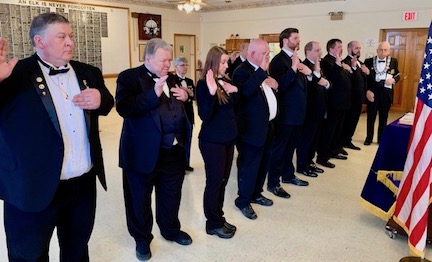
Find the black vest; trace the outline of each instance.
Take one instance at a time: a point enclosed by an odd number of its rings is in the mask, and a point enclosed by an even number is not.
[[[158,109],[161,118],[162,134],[162,139],[161,148],[171,148],[174,142],[174,138],[176,138],[179,145],[183,146],[185,141],[186,125],[187,120],[184,111],[182,102],[178,100],[173,97],[169,98],[163,92],[160,97],[161,103]]]

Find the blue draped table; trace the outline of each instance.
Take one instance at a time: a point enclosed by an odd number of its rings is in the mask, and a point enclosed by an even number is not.
[[[375,215],[387,221],[392,217],[398,188],[401,179],[402,173],[407,155],[407,149],[412,126],[399,124],[398,119],[387,126],[384,131],[376,155],[362,191],[360,202],[363,207]]]

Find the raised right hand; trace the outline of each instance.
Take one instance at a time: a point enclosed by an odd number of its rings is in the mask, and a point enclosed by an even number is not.
[[[211,95],[215,95],[217,88],[216,80],[215,80],[213,71],[210,69],[209,69],[206,74],[206,81],[209,91],[209,92]]]
[[[9,62],[5,59],[7,59],[8,47],[8,43],[6,39],[2,37],[0,37],[0,82],[7,78],[11,75],[13,69],[17,63],[19,58],[13,57]]]

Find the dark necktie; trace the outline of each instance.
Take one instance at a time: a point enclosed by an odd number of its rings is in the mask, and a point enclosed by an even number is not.
[[[53,67],[44,62],[38,55],[37,57],[39,62],[50,70],[49,73],[49,75],[55,75],[68,72],[70,68],[58,69],[56,69]]]

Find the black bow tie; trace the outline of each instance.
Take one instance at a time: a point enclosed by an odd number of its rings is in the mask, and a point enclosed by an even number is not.
[[[65,73],[69,71],[70,68],[58,69],[56,69],[53,67],[44,62],[38,55],[37,57],[39,62],[50,70],[49,73],[49,75],[56,75],[61,73]]]
[[[378,60],[378,63],[385,63],[387,61],[383,60]]]
[[[151,78],[155,79],[159,79],[160,77],[155,74],[151,73],[153,72],[148,71],[147,73]]]

